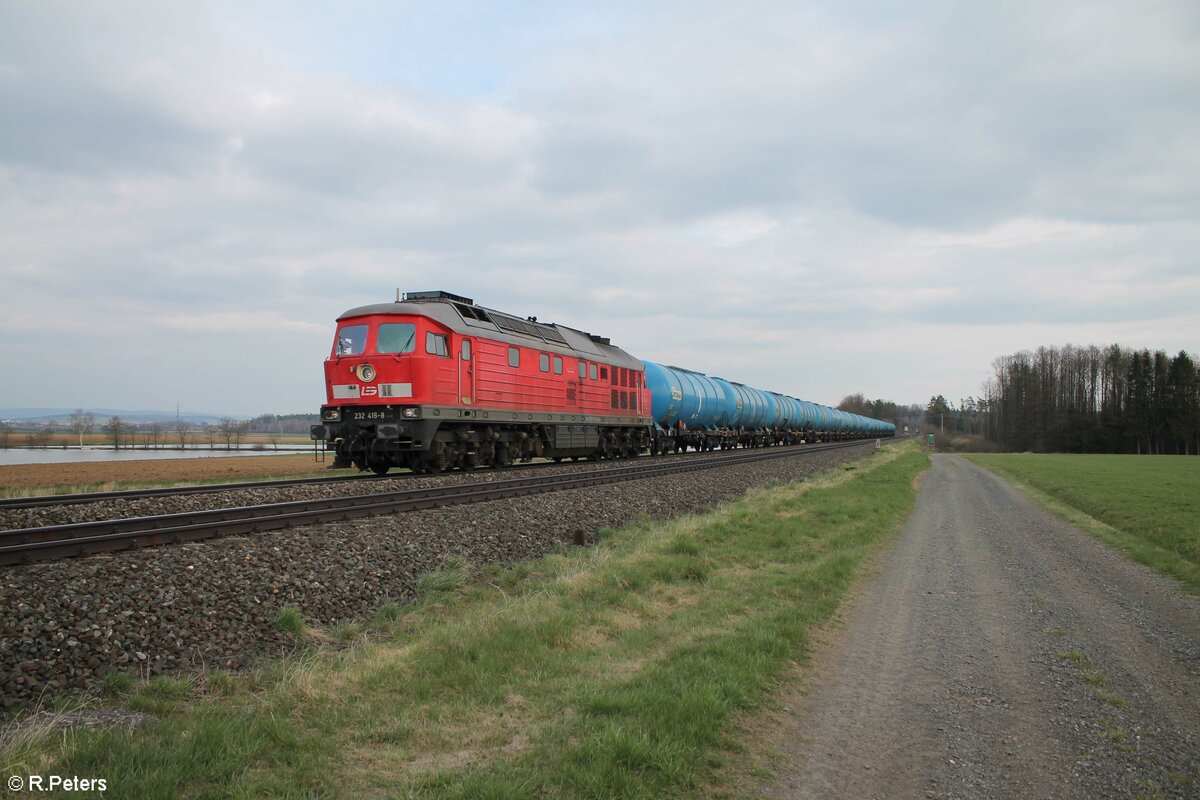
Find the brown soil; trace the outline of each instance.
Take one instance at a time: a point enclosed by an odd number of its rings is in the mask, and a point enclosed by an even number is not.
[[[237,481],[264,477],[300,475],[325,470],[332,462],[331,456],[325,463],[315,462],[312,453],[264,456],[193,458],[113,462],[14,465],[0,466],[0,489],[27,489],[58,486],[86,486],[133,483],[168,483],[217,480]]]

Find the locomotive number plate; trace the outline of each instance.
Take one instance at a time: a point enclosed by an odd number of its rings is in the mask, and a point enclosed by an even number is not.
[[[370,411],[368,412],[354,412],[353,418],[357,420],[376,419],[385,419],[387,416],[386,412],[382,411]]]

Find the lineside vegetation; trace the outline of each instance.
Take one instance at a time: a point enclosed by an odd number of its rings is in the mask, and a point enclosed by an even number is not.
[[[895,446],[807,482],[762,490],[706,516],[611,531],[593,548],[576,549],[507,570],[455,564],[423,581],[428,596],[416,606],[386,605],[375,618],[325,632],[305,625],[309,636],[343,643],[342,649],[324,645],[243,675],[214,671],[194,679],[159,679],[114,689],[109,702],[160,716],[160,723],[133,730],[29,736],[3,754],[10,773],[103,775],[116,794],[149,798],[269,796],[511,798],[535,796],[652,798],[709,795],[738,758],[737,714],[762,707],[793,661],[805,658],[811,629],[829,620],[867,556],[901,526],[914,504],[918,476],[929,464],[912,443]]]
[[[1200,595],[1200,460],[1187,458],[1107,455],[1019,454],[978,454],[967,456],[974,462],[1014,480],[1052,510],[1144,564],[1181,580],[1190,591]]]

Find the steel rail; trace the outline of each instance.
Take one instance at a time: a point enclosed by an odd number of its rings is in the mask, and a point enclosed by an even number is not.
[[[293,486],[320,485],[340,482],[385,480],[402,476],[340,475],[333,476],[211,484],[112,491],[21,497],[0,498],[0,510],[79,504],[87,502],[151,498],[155,497],[215,493],[219,492],[260,488],[273,488]]]
[[[0,498],[0,511],[9,510],[79,504],[92,502],[206,494],[262,488],[276,488],[318,486],[341,483],[386,481],[459,474],[464,473],[448,471],[434,475],[401,471],[380,476],[361,474],[207,484],[97,492]],[[530,463],[511,464],[504,469],[524,469],[562,465],[549,460]]]
[[[619,468],[518,478],[353,496],[296,501],[233,508],[0,531],[0,564],[7,565],[233,535],[255,533],[304,525],[507,498],[656,477],[669,474],[826,451],[862,444],[860,440],[804,447],[784,447],[747,450],[737,454],[667,461],[639,461]]]

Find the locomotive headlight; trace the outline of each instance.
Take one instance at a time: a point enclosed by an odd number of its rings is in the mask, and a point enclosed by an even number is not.
[[[420,408],[408,407],[410,408],[404,408],[402,412],[403,417],[408,418],[416,418],[420,417]]]
[[[341,413],[340,408],[332,407],[334,408],[327,408],[323,409],[321,416],[324,421],[340,421],[340,417]]]
[[[360,380],[364,382],[372,382],[376,376],[376,372],[372,365],[368,364],[360,364],[357,368],[357,374]]]

